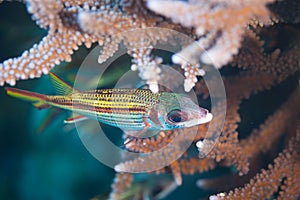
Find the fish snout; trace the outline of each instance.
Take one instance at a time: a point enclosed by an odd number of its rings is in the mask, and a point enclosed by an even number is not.
[[[206,123],[211,121],[213,117],[213,115],[206,109],[199,107],[195,108],[195,106],[189,113],[189,122],[188,120],[185,124],[186,127],[189,127]]]
[[[213,116],[208,110],[200,107],[197,113],[198,115],[198,123],[201,124],[209,122],[212,120]]]

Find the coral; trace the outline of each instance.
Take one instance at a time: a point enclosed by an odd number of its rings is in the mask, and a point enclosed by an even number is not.
[[[135,174],[126,172],[150,167],[157,169],[146,175],[146,182],[158,178],[164,178],[163,174],[172,174],[174,184],[168,184],[161,193],[164,198],[170,189],[185,184],[185,175],[193,175],[216,170],[220,167],[227,169],[234,169],[227,177],[232,178],[231,185],[224,189],[221,178],[215,181],[216,188],[215,195],[210,193],[210,199],[295,199],[299,198],[299,174],[300,168],[298,147],[300,138],[299,118],[300,108],[300,95],[299,84],[293,80],[299,79],[300,60],[299,15],[299,1],[255,0],[251,1],[197,0],[182,1],[160,0],[91,0],[85,1],[63,0],[24,0],[28,11],[38,26],[48,31],[47,35],[30,49],[23,52],[21,56],[9,59],[0,64],[0,85],[8,84],[15,85],[17,80],[40,77],[64,61],[71,61],[71,55],[83,44],[89,48],[97,42],[102,48],[98,58],[98,63],[104,63],[115,54],[122,43],[126,48],[127,52],[131,57],[131,71],[137,70],[153,92],[164,90],[158,83],[165,82],[164,86],[184,87],[185,91],[194,90],[199,100],[209,101],[210,94],[208,86],[218,86],[215,77],[210,77],[209,64],[220,70],[226,91],[226,99],[221,99],[213,109],[214,117],[210,123],[183,129],[163,132],[148,138],[135,138],[124,144],[125,149],[145,155],[151,153],[149,157],[129,157],[122,155],[124,159],[114,167],[116,175],[109,198],[119,200],[135,184],[144,184],[135,179]],[[177,42],[176,37],[164,29],[169,29],[183,33],[191,37],[180,50],[172,55],[172,63],[167,64],[180,71],[186,77],[183,82],[166,76],[165,71],[159,66],[164,61],[162,56],[154,55],[155,45],[161,42]],[[286,88],[293,94],[288,94],[281,104],[265,115],[264,108],[251,107],[246,114],[253,112],[261,114],[262,119],[253,126],[244,113],[243,104],[264,93],[271,93],[274,97],[265,104],[273,104],[282,94],[273,93],[275,87],[280,87],[290,81]],[[268,153],[277,155],[270,158],[275,162],[259,162]],[[223,122],[221,111],[227,109],[223,129],[218,128],[218,124]],[[201,188],[209,184],[209,180],[203,179],[198,182]],[[155,193],[145,186],[143,194]],[[139,199],[144,198],[139,193],[132,195]],[[191,143],[189,149],[185,148],[184,143]],[[249,130],[244,130],[245,122]],[[154,27],[162,28],[159,32]],[[165,162],[165,167],[159,167]],[[176,156],[183,151],[180,157]]]
[[[48,35],[44,37],[40,43],[35,45],[29,50],[25,51],[20,57],[6,60],[0,66],[1,73],[0,82],[2,86],[5,82],[14,86],[17,80],[39,77],[42,73],[47,74],[49,70],[63,61],[69,62],[74,51],[83,43],[89,48],[94,41],[104,46],[99,58],[99,63],[105,62],[118,48],[119,43],[123,41],[127,44],[129,55],[136,48],[151,48],[159,40],[166,40],[168,36],[164,33],[160,35],[156,30],[152,36],[151,31],[143,32],[131,35],[126,35],[124,32],[140,28],[155,27],[173,29],[199,38],[197,42],[186,47],[181,51],[173,56],[174,63],[179,63],[186,72],[185,90],[189,92],[197,80],[196,76],[203,75],[203,71],[199,71],[199,59],[206,63],[212,63],[217,67],[221,67],[229,62],[238,51],[246,25],[254,18],[267,24],[270,14],[265,5],[272,0],[249,2],[199,1],[192,1],[188,3],[179,1],[162,1],[152,0],[147,2],[147,6],[154,11],[172,19],[174,24],[162,17],[150,12],[142,1],[62,1],[44,0],[40,1],[28,0],[26,1],[28,11],[39,26],[48,30]],[[153,67],[158,69],[156,61],[154,65],[151,60],[148,65],[151,69],[145,71],[145,65],[136,65],[142,79],[151,82],[153,91],[157,91],[157,80],[144,74],[154,71],[151,77],[157,76],[159,69],[151,70]],[[230,15],[239,15],[239,20],[230,20]],[[196,32],[192,34],[191,27],[196,28]],[[148,53],[144,51],[143,56],[147,57]],[[159,9],[166,6],[165,11]],[[143,38],[140,42],[137,38]]]
[[[112,186],[114,193],[111,193],[110,198],[111,199],[120,199],[124,190],[130,186],[133,180],[133,178],[131,174],[121,173],[115,177],[114,182]]]
[[[28,12],[32,14],[32,18],[40,27],[48,30],[48,35],[43,38],[39,43],[34,45],[31,49],[27,50],[19,57],[9,59],[0,64],[0,85],[3,85],[5,82],[11,85],[15,85],[17,80],[39,77],[43,74],[47,74],[53,67],[59,64],[63,61],[71,62],[71,55],[83,44],[89,48],[93,42],[98,42],[99,45],[104,45],[104,49],[99,58],[99,63],[103,62],[113,54],[118,49],[118,45],[121,40],[126,39],[127,43],[136,48],[141,48],[140,44],[139,41],[133,41],[137,38],[143,38],[135,35],[131,36],[123,34],[119,35],[117,34],[134,29],[161,25],[161,27],[175,29],[180,26],[162,20],[162,18],[153,14],[148,11],[147,20],[138,17],[141,10],[130,12],[129,4],[134,2],[104,1],[66,1],[44,0],[41,1],[33,0],[26,1]],[[142,48],[149,47],[154,42],[150,40],[149,44],[144,44]],[[128,10],[127,14],[122,12],[122,6],[124,10]],[[156,40],[160,39],[159,35],[155,35]],[[134,45],[138,43],[138,47]],[[143,73],[141,73],[144,79]]]
[[[27,8],[29,12],[33,14],[32,18],[37,21],[37,23],[40,27],[49,29],[48,34],[39,43],[34,45],[31,49],[24,51],[20,57],[9,59],[0,64],[0,83],[2,86],[5,82],[11,85],[15,85],[16,80],[23,79],[33,78],[41,76],[42,73],[47,74],[54,66],[59,64],[62,61],[71,61],[70,55],[79,48],[77,47],[83,43],[90,47],[92,42],[96,41],[95,38],[91,37],[86,34],[84,34],[78,30],[78,26],[74,26],[72,19],[77,11],[73,9],[63,12],[64,6],[62,2],[47,0],[38,1],[32,0],[25,2],[28,4]]]
[[[249,183],[240,189],[235,189],[228,193],[221,192],[216,196],[211,196],[210,199],[241,199],[248,198],[252,199],[271,198],[274,194],[278,194],[279,199],[286,198],[293,199],[297,199],[299,195],[299,187],[296,183],[298,179],[296,171],[299,167],[299,160],[297,147],[299,135],[297,126],[299,117],[299,86],[284,104],[280,107],[257,128],[253,128],[247,137],[240,139],[239,136],[245,134],[238,129],[241,122],[240,109],[242,103],[254,95],[259,94],[266,90],[272,90],[274,86],[279,85],[289,77],[299,72],[300,65],[299,54],[299,36],[295,37],[292,44],[288,44],[288,48],[281,47],[282,51],[275,47],[270,53],[266,53],[267,46],[263,47],[263,42],[252,32],[246,31],[244,40],[240,51],[233,59],[231,63],[232,67],[237,66],[241,69],[237,75],[223,76],[223,79],[226,90],[227,100],[227,112],[223,130],[221,136],[217,138],[213,136],[218,134],[219,130],[212,128],[211,132],[207,133],[208,126],[213,126],[217,121],[221,120],[220,116],[216,115],[209,125],[202,125],[185,129],[181,132],[174,131],[165,133],[160,133],[156,138],[136,139],[126,146],[130,150],[143,153],[152,152],[161,148],[169,144],[175,136],[182,142],[187,141],[194,141],[193,145],[197,146],[201,158],[194,156],[192,148],[188,150],[178,159],[166,167],[155,171],[155,174],[172,172],[175,181],[178,185],[183,184],[182,175],[192,175],[196,173],[202,173],[214,169],[219,166],[228,167],[235,166],[239,176],[244,176],[253,170],[253,164],[262,154],[273,150],[280,138],[284,137],[288,130],[293,137],[286,136],[290,144],[274,161],[275,165],[269,164],[268,170],[263,170],[254,177]],[[117,165],[117,171],[127,170],[142,167],[142,160],[136,158]],[[200,80],[195,86],[195,90],[198,95],[206,98],[209,96],[209,92],[205,85],[204,80]],[[172,157],[172,153],[178,150],[174,147],[171,151],[167,151],[162,154],[156,155],[159,159],[158,162],[165,162],[164,158],[168,155],[168,157]],[[213,85],[215,81],[213,77],[209,82]],[[193,132],[197,132],[196,137],[191,137]],[[205,185],[206,181],[202,180],[201,185]],[[222,104],[219,105],[216,110],[221,109]],[[202,139],[209,137],[206,141]],[[239,179],[235,176],[237,183]],[[283,166],[279,163],[285,163]]]
[[[299,192],[300,186],[300,173],[299,175],[300,167],[299,147],[300,137],[300,126],[299,126],[296,133],[295,137],[291,139],[287,147],[278,156],[274,161],[274,165],[269,165],[267,170],[263,170],[258,174],[247,184],[242,188],[238,188],[233,191],[231,191],[227,194],[221,193],[216,196],[211,196],[210,198],[211,200],[224,199],[264,199],[269,198],[280,188],[279,194],[277,199],[296,199],[300,196]]]
[[[193,60],[197,61],[200,57],[201,61],[208,64],[213,64],[217,67],[220,68],[231,60],[233,55],[237,54],[246,26],[250,20],[254,18],[266,24],[270,23],[269,18],[270,14],[266,6],[269,3],[273,2],[273,0],[252,1],[217,1],[191,0],[187,2],[181,1],[149,0],[147,3],[148,7],[155,12],[170,18],[175,22],[179,23],[186,27],[191,27],[195,28],[197,36],[200,37],[196,44],[192,44],[192,46],[187,47],[177,54],[173,55],[173,61],[179,64],[183,64],[187,61]],[[239,16],[234,20],[230,19],[235,16]]]

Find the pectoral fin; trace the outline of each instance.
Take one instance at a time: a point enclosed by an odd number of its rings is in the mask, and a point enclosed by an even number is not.
[[[64,123],[74,123],[89,119],[88,117],[78,114],[74,114],[73,116],[65,120],[64,119]]]
[[[147,132],[147,131],[151,126],[147,121],[147,117],[144,117],[143,120],[145,127],[141,130],[137,131],[123,130],[126,135],[128,135],[128,136],[125,140],[123,146],[126,147],[126,145],[130,143],[134,138],[138,138],[140,137]]]

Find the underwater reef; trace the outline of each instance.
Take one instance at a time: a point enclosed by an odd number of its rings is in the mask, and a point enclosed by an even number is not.
[[[0,1],[0,78],[1,114],[0,130],[1,136],[0,199],[109,199],[113,200],[148,199],[300,199],[300,90],[299,86],[300,54],[300,1],[286,0],[205,0],[84,0],[22,0],[18,1]],[[134,71],[146,88],[155,92],[167,90],[160,85],[183,88],[185,92],[194,91],[199,102],[212,110],[213,118],[211,122],[187,128],[161,131],[157,135],[146,138],[134,138],[122,145],[127,151],[142,154],[153,153],[156,162],[149,162],[143,157],[130,157],[126,153],[121,155],[123,161],[110,168],[105,166],[92,157],[81,142],[73,125],[62,124],[68,113],[55,109],[39,111],[30,105],[9,97],[5,93],[4,86],[12,86],[48,94],[53,92],[48,75],[49,71],[62,75],[69,82],[75,81],[76,73],[85,58],[97,44],[101,47],[96,56],[99,67],[106,63],[122,48],[127,47],[126,55],[113,62],[96,86],[104,88],[114,87],[118,78],[128,71]],[[156,45],[161,42],[179,43],[172,31],[189,36],[179,50],[174,52],[158,51]],[[103,129],[112,134],[108,137],[120,146],[126,138],[121,131],[104,125]],[[157,163],[162,163],[183,151],[182,155],[166,166],[145,173],[132,173],[148,166],[155,168]],[[220,94],[211,94],[212,88],[221,86],[215,76],[211,76],[212,68],[219,71],[226,94],[225,98]],[[167,76],[161,63],[183,75],[182,79]],[[95,71],[89,71],[80,77],[87,86],[95,75]],[[192,144],[185,150],[181,144],[188,142]],[[93,131],[93,127],[83,125],[83,129]],[[102,147],[103,152],[109,156],[111,152]],[[216,104],[212,105],[212,98],[219,98]],[[165,151],[158,151],[164,146],[171,146]],[[177,145],[171,143],[176,137]]]

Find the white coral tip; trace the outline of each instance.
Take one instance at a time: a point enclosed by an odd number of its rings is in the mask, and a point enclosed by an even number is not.
[[[203,63],[209,64],[213,64],[211,56],[207,53],[205,53],[201,55],[200,58]]]
[[[161,8],[160,1],[156,0],[148,0],[147,3],[147,7],[150,9],[155,11],[155,10],[159,9],[160,11]]]
[[[210,200],[217,200],[221,199],[217,196],[213,195],[214,196],[210,196],[209,199]]]
[[[202,149],[204,145],[203,141],[199,141],[196,143],[196,147],[199,149]]]
[[[122,164],[119,164],[115,166],[114,169],[116,172],[122,172],[124,170],[122,166]]]
[[[176,53],[178,54],[174,54],[172,57],[172,62],[178,64],[182,64],[183,62],[182,56],[179,55],[181,54]]]
[[[199,69],[198,72],[199,77],[200,76],[204,76],[206,73],[203,69]]]
[[[184,89],[187,93],[188,92],[195,86],[195,83],[189,79],[185,79],[184,82]]]
[[[90,21],[90,17],[89,13],[85,12],[80,12],[78,15],[78,21],[81,23],[86,23]]]

